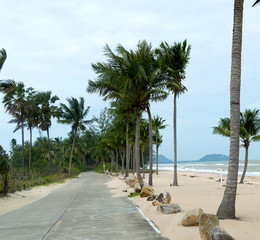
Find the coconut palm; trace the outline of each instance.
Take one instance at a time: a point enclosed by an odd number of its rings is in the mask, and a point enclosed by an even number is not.
[[[93,121],[91,120],[84,120],[84,118],[88,115],[90,106],[89,105],[85,110],[84,102],[84,98],[82,97],[79,98],[79,102],[76,98],[71,97],[66,99],[69,105],[69,106],[64,105],[66,104],[60,104],[62,110],[61,119],[58,120],[59,123],[67,124],[71,124],[72,126],[72,131],[74,135],[70,156],[69,169],[69,175],[71,175],[71,169],[73,154],[76,139],[78,131],[80,130],[84,131],[86,129],[85,125],[89,124]]]
[[[164,122],[167,120],[164,120],[160,117],[157,115],[158,116],[154,116],[152,124],[153,125],[153,129],[155,132],[155,137],[156,153],[156,175],[158,175],[158,146],[157,142],[159,135],[160,137],[159,133],[159,130],[164,129],[165,129],[167,125],[164,125]]]
[[[260,141],[260,125],[259,110],[253,109],[255,110],[246,109],[244,113],[240,113],[240,137],[242,144],[242,145],[245,149],[245,158],[244,169],[239,183],[243,183],[247,168],[248,162],[248,152],[249,146],[251,142]],[[213,128],[213,132],[214,134],[218,134],[224,136],[230,137],[230,119],[228,118],[222,118],[221,120],[220,118],[219,126]]]
[[[49,153],[49,157],[51,169],[51,173],[55,172],[54,171],[53,168],[53,164],[51,150],[50,140],[50,136],[49,131],[52,124],[52,121],[51,121],[53,117],[59,117],[61,113],[60,109],[56,106],[54,105],[57,100],[59,100],[58,96],[54,95],[55,96],[51,96],[51,91],[46,91],[48,92],[38,92],[35,97],[36,97],[36,100],[39,105],[39,127],[42,131],[46,131],[47,133],[48,143]]]
[[[22,132],[22,165],[23,173],[25,176],[24,156],[24,133],[25,113],[26,102],[25,95],[25,90],[24,85],[21,81],[15,85],[15,87],[12,91],[8,91],[5,95],[3,99],[4,106],[7,112],[11,114],[13,118],[13,119],[8,122],[11,123],[16,123],[16,127],[14,131],[16,131],[21,128]]]
[[[2,48],[0,51],[0,72],[2,68],[5,61],[7,57],[7,53],[6,53],[5,49]]]
[[[177,114],[177,98],[186,91],[187,91],[186,87],[181,83],[185,78],[185,72],[187,65],[189,62],[189,58],[191,49],[191,45],[187,45],[186,39],[183,43],[179,42],[180,43],[175,43],[171,46],[166,42],[162,42],[159,49],[156,49],[155,53],[156,52],[160,65],[164,72],[164,76],[166,81],[166,85],[169,91],[171,91],[174,95],[174,115],[173,119],[174,149],[174,175],[173,186],[178,186],[177,173]]]
[[[232,46],[232,59],[231,68],[230,91],[230,147],[229,160],[228,173],[226,185],[222,201],[217,211],[217,216],[221,219],[235,219],[235,206],[237,187],[238,170],[239,162],[239,146],[240,124],[240,97],[241,75],[241,63],[242,41],[243,15],[244,0],[235,0],[234,3],[233,31]],[[259,3],[259,0],[254,2],[253,6]]]
[[[140,138],[140,143],[142,154],[142,160],[143,174],[143,178],[145,178],[145,169],[144,158],[144,154],[145,148],[149,142],[149,124],[147,120],[145,119],[141,119],[141,123]]]

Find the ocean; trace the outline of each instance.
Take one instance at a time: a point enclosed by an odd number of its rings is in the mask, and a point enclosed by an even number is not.
[[[218,161],[216,162],[190,162],[184,163],[182,162],[177,164],[177,169],[181,171],[203,172],[214,173],[218,173],[227,174],[228,168],[228,161]],[[246,175],[249,176],[260,176],[260,160],[250,160],[248,164]],[[173,163],[171,164],[159,164],[158,168],[160,169],[158,170],[168,170],[173,171]],[[239,166],[239,175],[243,175],[242,174],[244,167],[244,161],[240,161]],[[156,169],[156,165],[154,164],[153,163],[153,167],[154,171]]]

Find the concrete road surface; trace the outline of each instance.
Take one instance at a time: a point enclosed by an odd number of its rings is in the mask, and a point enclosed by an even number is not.
[[[0,240],[74,240],[97,240],[101,239],[120,240],[127,239],[136,240],[161,240],[166,239],[154,230],[137,209],[127,198],[113,198],[105,183],[109,181],[111,177],[101,174],[97,174],[92,171],[87,173],[82,173],[79,178],[72,182],[55,190],[44,198],[0,217]]]

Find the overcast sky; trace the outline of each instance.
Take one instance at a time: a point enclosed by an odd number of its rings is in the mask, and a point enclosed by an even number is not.
[[[106,43],[114,50],[118,42],[128,49],[135,49],[139,40],[145,39],[152,44],[154,48],[159,46],[161,41],[166,41],[171,44],[187,39],[192,48],[190,64],[187,69],[187,75],[184,85],[188,88],[188,92],[180,97],[177,104],[178,109],[177,113],[178,155],[178,160],[195,160],[212,153],[229,154],[229,139],[212,134],[212,127],[217,125],[220,117],[229,117],[229,92],[231,57],[233,9],[233,1],[220,0],[216,1],[198,0],[175,1],[171,0],[72,0],[26,0],[22,1],[12,0],[6,1],[0,0],[1,5],[0,24],[0,48],[5,48],[8,58],[0,74],[0,79],[11,79],[24,82],[26,87],[32,87],[39,91],[51,90],[53,94],[58,95],[62,102],[66,102],[67,97],[84,97],[87,105],[91,106],[89,116],[98,116],[100,112],[107,104],[98,95],[85,93],[89,79],[95,80],[95,76],[90,64],[106,60],[103,54],[103,48]],[[250,8],[254,1],[245,1],[244,14],[242,67],[241,112],[246,108],[260,108],[260,46],[259,42],[260,32],[260,7]],[[151,105],[152,114],[161,116],[169,126],[161,132],[163,136],[163,144],[158,152],[173,160],[173,98],[171,95],[166,101]],[[7,123],[11,118],[0,104],[0,144],[7,150],[13,137],[21,142],[21,132],[13,133],[15,126]],[[66,137],[71,127],[53,123],[50,133],[51,137]],[[254,143],[250,146],[249,159],[260,159],[260,143]],[[240,159],[244,159],[244,150],[241,148]],[[40,136],[38,131],[34,131],[34,137]],[[26,131],[25,139],[29,140],[29,135]]]

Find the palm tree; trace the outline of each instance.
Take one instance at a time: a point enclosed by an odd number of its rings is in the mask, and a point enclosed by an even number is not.
[[[140,142],[142,154],[142,160],[143,174],[143,178],[145,178],[145,169],[144,158],[144,154],[145,148],[149,142],[149,124],[146,119],[141,119]]]
[[[233,33],[232,46],[232,59],[231,68],[230,91],[230,144],[229,163],[227,180],[225,189],[222,201],[217,211],[217,216],[221,219],[235,219],[235,206],[237,187],[238,170],[239,162],[239,144],[240,122],[240,97],[241,75],[241,63],[242,41],[243,12],[244,0],[235,0],[234,3]],[[260,2],[258,0],[252,5],[254,6]]]
[[[29,162],[29,172],[31,168],[32,154],[32,130],[34,127],[38,127],[39,117],[39,109],[38,104],[36,100],[36,90],[35,92],[33,88],[28,88],[26,91],[27,94],[26,99],[25,115],[27,128],[29,129],[30,135],[30,143]]]
[[[36,95],[36,100],[39,105],[39,128],[43,131],[47,131],[48,144],[49,152],[49,157],[51,169],[51,173],[54,173],[53,166],[50,139],[49,130],[52,124],[51,119],[54,117],[59,117],[61,113],[61,111],[58,107],[54,105],[57,100],[59,100],[58,96],[54,95],[55,96],[51,96],[51,91],[46,91],[48,92],[38,92]]]
[[[256,141],[260,141],[260,125],[259,110],[253,109],[255,110],[246,109],[244,113],[240,113],[240,138],[243,144],[242,145],[245,149],[245,158],[244,169],[239,183],[243,183],[247,168],[248,162],[248,151],[250,143]],[[230,137],[230,119],[228,118],[222,118],[224,119],[220,119],[219,126],[213,128],[213,134],[218,134],[224,136]]]
[[[152,124],[153,125],[153,129],[155,132],[155,137],[156,153],[156,175],[158,175],[158,146],[157,142],[159,136],[160,138],[159,131],[161,129],[165,129],[167,125],[162,124],[167,120],[164,120],[160,117],[157,115],[156,117],[154,116]]]
[[[166,42],[161,42],[160,49],[156,49],[156,52],[160,65],[164,72],[164,76],[166,81],[166,85],[169,91],[173,92],[174,96],[174,115],[173,119],[174,149],[174,175],[173,186],[178,186],[177,173],[177,114],[177,98],[179,95],[184,93],[187,89],[182,83],[185,78],[185,70],[189,62],[189,58],[191,49],[191,45],[187,45],[186,39],[183,43],[179,42],[180,43],[175,43],[172,47]]]
[[[71,169],[73,154],[76,139],[78,131],[80,130],[84,131],[86,129],[85,124],[89,124],[93,121],[91,120],[84,120],[84,118],[88,115],[90,106],[89,105],[85,110],[84,102],[84,98],[82,97],[79,98],[79,102],[76,98],[70,97],[72,98],[67,98],[67,99],[69,106],[67,106],[64,104],[60,104],[62,111],[61,119],[58,120],[59,123],[67,124],[71,124],[72,126],[72,131],[74,135],[70,156],[69,169],[69,175],[71,175]]]
[[[12,91],[8,91],[5,95],[3,99],[4,107],[5,107],[7,112],[11,114],[14,118],[8,122],[11,123],[16,123],[16,127],[14,131],[16,131],[21,128],[22,132],[22,163],[23,175],[25,176],[24,154],[24,132],[25,112],[26,102],[24,85],[21,81],[15,85],[15,87]],[[13,86],[11,82],[12,87],[13,89]],[[8,82],[7,85],[9,84]]]
[[[2,48],[0,51],[0,72],[2,68],[5,61],[7,57],[7,53],[6,53],[5,49]]]

